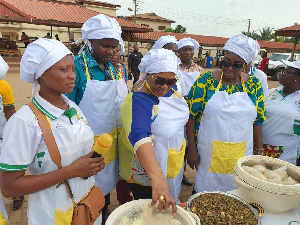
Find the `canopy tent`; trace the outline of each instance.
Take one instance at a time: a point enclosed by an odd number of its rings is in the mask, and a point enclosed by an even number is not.
[[[293,46],[290,61],[293,61],[295,51],[297,43],[298,43],[298,39],[300,36],[300,25],[296,25],[294,26],[288,27],[279,29],[275,31],[275,35],[278,36],[284,36],[291,37],[295,37],[294,45]]]

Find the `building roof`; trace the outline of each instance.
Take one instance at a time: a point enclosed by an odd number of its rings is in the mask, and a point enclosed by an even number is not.
[[[223,47],[229,38],[210,36],[197,35],[180,33],[176,33],[157,31],[152,31],[154,32],[140,33],[133,33],[132,35],[133,41],[144,42],[148,42],[152,43],[159,39],[162,36],[169,35],[174,36],[179,40],[183,38],[189,37],[194,39],[199,42],[200,46],[215,47]],[[269,50],[292,50],[293,44],[289,43],[276,42],[268,41],[258,41],[258,44],[259,42],[261,48]],[[295,49],[300,50],[300,44],[299,43]]]
[[[175,21],[171,20],[158,16],[154,13],[146,13],[144,14],[136,14],[136,18],[139,19],[154,21],[164,22],[175,23]],[[128,19],[133,19],[134,17],[134,15],[130,16],[128,16]]]
[[[87,5],[96,5],[105,7],[114,8],[118,8],[122,6],[118,5],[117,5],[105,2],[93,0],[41,0],[39,1],[55,2],[71,4],[80,5],[86,4]]]
[[[277,36],[281,36],[296,37],[300,37],[300,25],[294,25],[294,26],[278,29],[275,31],[275,35]]]
[[[90,18],[99,14],[99,12],[94,11],[78,5],[70,4],[63,4],[59,2],[50,1],[34,0],[0,0],[0,7],[1,5],[19,15],[20,18],[11,18],[9,16],[5,17],[0,15],[0,21],[13,21],[18,22],[18,19],[21,22],[25,22],[26,18],[28,23],[33,23],[38,24],[58,26],[74,27],[80,28],[85,21]],[[152,29],[148,27],[129,21],[119,18],[108,15],[109,16],[115,18],[119,23],[123,30],[130,30],[134,31],[143,32],[151,31]],[[74,1],[72,0],[62,0],[65,1]]]

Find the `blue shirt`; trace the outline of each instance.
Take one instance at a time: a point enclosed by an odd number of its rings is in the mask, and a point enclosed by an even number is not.
[[[83,54],[79,54],[81,55],[75,56],[75,71],[76,75],[75,86],[72,92],[73,93],[65,94],[69,99],[73,101],[78,105],[82,99],[85,91],[87,80],[85,63],[83,58]],[[91,80],[97,80],[102,81],[109,80],[113,79],[113,76],[115,76],[115,69],[111,61],[107,63],[104,63],[105,68],[104,71],[102,69],[91,54],[89,50],[87,48],[84,52],[89,74]]]

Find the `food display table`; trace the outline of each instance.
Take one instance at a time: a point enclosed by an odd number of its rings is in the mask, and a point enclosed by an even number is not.
[[[296,225],[300,224],[300,206],[297,207],[285,213],[279,214],[277,214],[265,213],[264,217],[261,220],[261,225]],[[239,197],[241,197],[241,196],[238,189],[237,189],[227,192],[235,195]]]

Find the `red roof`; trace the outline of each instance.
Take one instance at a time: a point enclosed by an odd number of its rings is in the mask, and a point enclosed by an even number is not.
[[[154,42],[160,38],[162,36],[169,35],[174,36],[179,40],[183,38],[189,37],[194,39],[198,41],[200,45],[205,46],[219,47],[223,47],[229,38],[217,37],[213,36],[193,35],[194,34],[173,33],[169,32],[153,31],[154,32],[140,33],[133,33],[132,36],[133,37],[135,41],[148,42]],[[293,46],[293,44],[289,43],[276,42],[266,41],[258,41],[258,44],[259,42],[261,48],[265,49],[284,50],[291,50]],[[300,50],[300,45],[298,44],[296,48],[296,49]]]
[[[34,0],[0,0],[0,4],[4,5],[12,10],[17,12],[28,19],[35,23],[44,24],[50,25],[50,23],[55,26],[65,26],[76,27],[81,27],[84,22],[88,19],[99,14],[99,12],[94,11],[78,5],[68,4],[64,4],[57,2]],[[146,31],[150,31],[149,27],[138,24],[119,18],[108,15],[109,16],[117,19],[122,29],[129,30],[140,30],[140,32]],[[7,20],[9,21],[9,17]]]
[[[296,37],[300,37],[300,25],[294,25],[294,26],[278,29],[275,31],[275,35],[278,36],[283,36]]]

